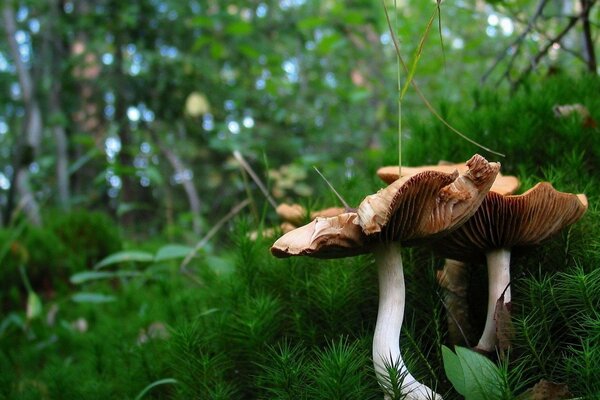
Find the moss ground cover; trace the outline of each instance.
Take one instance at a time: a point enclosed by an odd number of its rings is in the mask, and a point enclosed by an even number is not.
[[[67,275],[87,268],[121,246],[108,241],[97,245],[59,226],[82,226],[80,215],[65,222],[59,218],[42,233],[27,228],[18,236],[31,255],[23,265],[32,276],[58,276],[56,284],[31,281],[43,304],[42,314],[28,319],[24,312],[26,297],[19,275],[2,271],[2,311],[0,319],[0,399],[37,399],[176,398],[221,399],[380,399],[381,395],[372,368],[370,350],[377,309],[377,280],[372,258],[365,256],[341,260],[275,259],[267,252],[274,238],[249,239],[249,233],[258,224],[249,217],[240,217],[214,252],[202,252],[187,266],[195,280],[180,272],[178,259],[151,263],[125,262],[108,269],[139,271],[137,276],[115,276],[72,285]],[[448,118],[479,141],[506,154],[501,172],[520,176],[524,191],[540,180],[548,180],[559,190],[587,194],[591,206],[581,221],[536,248],[516,252],[512,262],[514,339],[507,359],[500,366],[507,384],[499,398],[513,399],[542,379],[567,384],[573,397],[596,398],[600,396],[600,178],[600,129],[583,127],[579,116],[557,119],[551,110],[555,104],[583,103],[600,121],[599,79],[566,80],[558,78],[531,85],[505,99],[494,93],[477,93],[472,109],[450,104],[445,109]],[[402,352],[412,374],[450,399],[460,399],[444,374],[441,346],[446,343],[445,313],[434,273],[443,263],[424,249],[403,249],[407,294]],[[409,121],[407,128],[411,138],[405,141],[405,159],[412,164],[436,163],[439,159],[462,161],[475,151],[431,121]],[[364,177],[342,185],[353,202],[380,186],[374,175],[377,166],[396,162],[396,150],[368,155],[364,163],[371,165]],[[473,313],[476,326],[483,327],[486,279],[484,266],[475,266],[471,272]],[[1,266],[23,263],[10,248]],[[47,251],[35,244],[41,235],[53,236],[43,243],[56,243]],[[105,295],[99,296],[73,297],[81,293]],[[6,232],[7,242],[15,239]]]

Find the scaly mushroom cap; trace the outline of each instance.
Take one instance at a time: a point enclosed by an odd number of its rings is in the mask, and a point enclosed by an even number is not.
[[[411,176],[428,170],[449,173],[456,171],[463,173],[467,171],[468,167],[466,163],[459,163],[453,164],[441,163],[437,165],[431,165],[416,167],[408,167],[402,166],[402,177]],[[504,176],[499,172],[490,190],[491,191],[502,194],[512,194],[517,190],[520,184],[518,179],[514,176]],[[378,169],[377,174],[384,182],[391,184],[399,178],[399,166],[386,166]]]
[[[466,223],[449,235],[435,242],[432,247],[437,253],[445,257],[464,261],[481,260],[486,252],[493,249],[508,248],[516,246],[524,246],[535,245],[569,225],[575,222],[586,212],[588,204],[586,196],[582,194],[578,195],[556,191],[549,182],[542,182],[521,195],[504,196],[490,191],[478,210]]]
[[[271,253],[275,256],[280,258],[306,255],[321,258],[338,258],[352,256],[364,253],[369,250],[365,244],[366,238],[361,229],[354,221],[357,216],[355,212],[341,214],[333,217],[318,217],[310,223],[285,234],[275,242],[271,248]]]
[[[369,196],[360,204],[357,211],[358,217],[354,222],[359,224],[367,236],[378,235],[378,241],[388,242],[399,241],[410,244],[419,240],[446,233],[460,225],[475,213],[491,186],[500,168],[499,163],[489,163],[481,156],[475,155],[465,164],[469,169],[459,176],[458,170],[451,174],[433,171],[428,171],[399,179],[377,193]]]

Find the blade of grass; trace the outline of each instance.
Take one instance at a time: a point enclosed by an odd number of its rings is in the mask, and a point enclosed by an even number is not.
[[[270,195],[268,191],[265,186],[257,175],[251,167],[246,161],[241,153],[237,149],[232,153],[236,159],[244,169],[249,174],[273,208],[273,209],[277,209],[277,204],[273,198]]]
[[[444,69],[446,72],[446,61],[445,48],[442,35],[442,24],[441,17],[442,19],[441,8],[441,1],[443,0],[436,0],[436,5],[438,17],[438,31],[442,53]]]
[[[397,77],[398,99],[398,155],[399,177],[403,176],[402,175],[402,101],[403,97],[401,91],[402,84],[401,83],[401,65],[400,54],[401,53],[397,52]],[[396,0],[394,0],[395,14],[395,24],[398,28],[398,11],[397,4]]]
[[[505,157],[505,155],[486,147],[463,134],[451,125],[434,109],[422,92],[414,80],[412,79],[411,84],[421,99],[428,110],[441,122],[453,132],[465,140],[480,148],[498,156]],[[396,36],[393,31],[388,13],[387,6],[383,3],[385,13],[388,26],[397,55],[406,74],[408,71],[408,67],[401,56]]]
[[[418,47],[413,58],[413,61],[409,71],[407,79],[401,92],[400,98],[403,99],[412,81],[416,71],[418,63],[421,57],[424,46],[438,11],[437,7],[432,14],[426,26],[425,31],[421,37]]]
[[[152,389],[157,386],[167,384],[176,384],[179,382],[178,381],[172,378],[166,378],[164,379],[158,380],[148,385],[136,396],[134,400],[140,400]]]
[[[342,203],[347,210],[351,209],[348,204],[343,198],[336,190],[333,186],[324,176],[318,169],[316,166],[312,166],[315,170],[326,183],[329,187]]]

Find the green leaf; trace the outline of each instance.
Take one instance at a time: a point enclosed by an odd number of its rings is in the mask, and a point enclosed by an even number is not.
[[[72,295],[71,300],[78,303],[104,303],[111,302],[116,300],[116,296],[107,295],[99,293],[87,292],[80,292]]]
[[[413,59],[413,62],[409,71],[408,77],[401,92],[400,100],[402,100],[415,74],[418,63],[422,54],[425,42],[429,34],[432,25],[434,21],[438,11],[437,7],[429,20],[425,31],[422,36],[418,47],[415,55]]]
[[[85,282],[103,279],[108,279],[118,277],[125,277],[138,276],[142,274],[138,271],[83,271],[85,272],[76,273],[70,277],[70,282],[73,284],[80,284]]]
[[[311,17],[304,18],[299,21],[298,21],[297,25],[300,30],[308,31],[310,30],[318,27],[325,24],[325,19],[320,16],[309,16]]]
[[[110,255],[102,260],[94,266],[94,269],[100,269],[109,265],[127,262],[151,262],[154,260],[154,256],[147,252],[133,250],[131,251],[123,251]]]
[[[442,353],[444,368],[447,377],[457,392],[465,397],[465,379],[462,367],[458,356],[447,347],[442,345]]]
[[[501,399],[500,381],[502,382],[501,372],[495,364],[486,357],[474,351],[461,347],[456,346],[456,353],[460,362],[464,376],[465,387],[465,400],[492,400]]]
[[[28,295],[27,305],[26,310],[26,315],[28,320],[34,319],[38,317],[42,314],[42,303],[38,295],[34,291],[30,291]]]
[[[225,27],[225,33],[235,36],[243,36],[251,34],[253,30],[253,26],[249,23],[244,21],[236,21],[229,24]]]
[[[156,254],[154,260],[156,262],[174,259],[185,258],[189,253],[193,251],[193,248],[188,246],[173,244],[172,244],[161,247]]]

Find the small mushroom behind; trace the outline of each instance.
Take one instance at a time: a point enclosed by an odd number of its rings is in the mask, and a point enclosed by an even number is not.
[[[542,182],[521,195],[502,195],[490,191],[476,213],[463,225],[442,239],[435,241],[431,246],[435,252],[441,256],[466,262],[487,260],[489,293],[485,328],[476,348],[487,353],[494,350],[497,339],[494,313],[497,302],[504,292],[504,304],[511,303],[510,282],[510,257],[512,248],[535,245],[569,225],[575,222],[585,213],[588,204],[586,196],[559,192],[546,182]]]
[[[448,173],[451,173],[456,170],[460,173],[465,172],[468,168],[466,163],[451,163],[440,161],[439,165],[428,165],[416,167],[410,167],[402,166],[401,170],[402,174],[402,177],[414,175],[421,172],[430,170]],[[516,176],[505,176],[500,173],[499,172],[490,190],[491,191],[501,194],[511,194],[515,192],[521,184]],[[397,166],[386,166],[378,169],[377,174],[381,180],[389,184],[390,184],[399,178],[399,174],[400,168]]]
[[[469,277],[468,264],[457,260],[446,259],[442,270],[437,272],[437,280],[443,290],[444,304],[447,311],[448,337],[450,344],[466,344],[475,334],[472,328],[467,295],[469,287]],[[401,167],[402,177],[413,175],[428,170],[450,173],[456,170],[462,173],[468,169],[466,163],[452,163],[441,161],[436,165],[430,165],[415,167]],[[499,172],[490,190],[503,195],[514,193],[521,184],[516,176],[504,176]],[[376,174],[385,182],[390,184],[398,179],[400,170],[398,166],[387,166],[379,168]]]
[[[390,394],[387,384],[389,377],[386,365],[391,365],[398,369],[399,376],[403,377],[402,392],[407,400],[442,399],[432,389],[416,380],[407,370],[400,352],[399,342],[405,303],[405,291],[400,244],[416,244],[446,234],[468,219],[476,210],[483,200],[499,170],[499,164],[487,162],[483,157],[476,155],[467,164],[470,168],[463,174],[430,171],[400,179],[377,193],[366,197],[355,212],[349,212],[328,218],[317,218],[312,222],[284,235],[273,244],[271,251],[277,257],[304,255],[323,258],[345,257],[370,252],[374,254],[379,276],[379,304],[373,344],[373,360],[377,377],[388,398]]]

